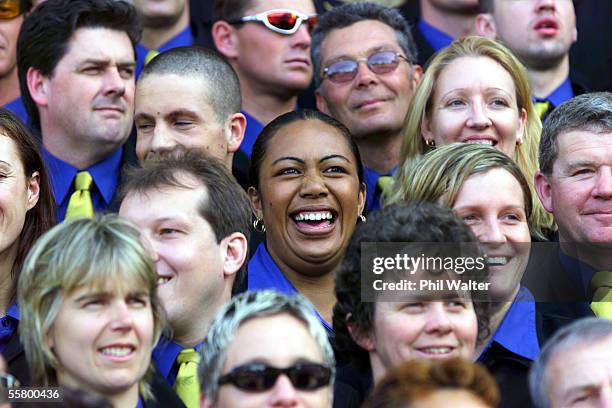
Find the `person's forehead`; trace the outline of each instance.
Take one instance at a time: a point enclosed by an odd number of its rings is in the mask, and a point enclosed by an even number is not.
[[[118,63],[134,63],[135,59],[134,48],[128,35],[126,32],[104,27],[80,27],[75,30],[67,41],[66,47],[66,51],[61,60],[72,59],[79,61],[87,59],[103,61],[108,60]]]
[[[559,133],[556,141],[559,153],[559,159],[566,161],[576,159],[587,159],[591,157],[606,156],[612,151],[612,132],[601,132],[594,129],[578,129]]]
[[[363,20],[348,26],[331,30],[322,41],[321,50],[321,56],[324,61],[336,59],[342,57],[360,58],[369,56],[373,52],[380,50],[401,50],[395,30],[390,26],[378,20]]]
[[[253,317],[242,322],[237,330],[234,342],[235,351],[233,358],[235,365],[242,364],[251,361],[265,361],[272,364],[289,365],[301,360],[322,361],[322,352],[309,330],[305,322],[288,313],[281,313],[273,315]],[[257,346],[249,349],[244,348],[244,341]]]
[[[207,116],[215,113],[216,104],[212,103],[210,96],[210,85],[204,78],[189,74],[184,75],[169,73],[154,73],[146,75],[139,80],[136,85],[136,108],[137,114],[140,107],[146,106],[159,108],[163,106],[167,110],[175,111],[182,110],[195,110],[200,114]]]
[[[576,389],[583,387],[595,386],[605,381],[612,382],[612,365],[608,362],[612,361],[612,335],[611,335],[597,341],[585,341],[560,349],[552,355],[549,363],[548,376],[548,382],[551,393],[561,396]]]

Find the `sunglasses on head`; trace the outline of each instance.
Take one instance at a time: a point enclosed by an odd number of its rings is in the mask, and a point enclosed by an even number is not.
[[[264,363],[251,363],[236,367],[219,379],[219,385],[231,384],[242,390],[246,391],[259,392],[271,389],[276,383],[279,376],[284,374],[288,377],[295,388],[301,390],[314,390],[330,384],[331,378],[331,369],[325,365],[314,363],[298,363],[286,368],[278,368],[270,366]]]
[[[22,14],[21,1],[19,0],[0,0],[0,20],[9,20],[13,19]]]
[[[281,34],[290,35],[296,33],[303,21],[307,22],[309,32],[313,30],[317,23],[317,14],[305,14],[295,11],[287,9],[275,9],[249,16],[245,16],[236,21],[230,23],[233,24],[237,24],[249,22],[259,22],[264,24],[268,29]]]
[[[391,51],[381,51],[370,55],[367,59],[354,60],[348,59],[339,60],[332,63],[323,70],[323,76],[332,82],[337,83],[341,83],[351,81],[356,77],[360,61],[365,61],[370,70],[377,75],[386,74],[394,71],[397,67],[402,59],[408,62],[410,62],[406,57],[397,52]]]

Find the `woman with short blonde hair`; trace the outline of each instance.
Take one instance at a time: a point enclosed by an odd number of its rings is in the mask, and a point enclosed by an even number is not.
[[[165,326],[164,314],[156,290],[158,279],[154,263],[140,240],[140,233],[131,223],[114,215],[105,215],[87,219],[78,219],[60,224],[41,237],[32,249],[25,262],[18,284],[18,302],[21,314],[20,334],[32,375],[32,383],[37,386],[65,386],[82,389],[107,397],[115,407],[133,408],[153,397],[148,382],[152,374],[151,353]]]

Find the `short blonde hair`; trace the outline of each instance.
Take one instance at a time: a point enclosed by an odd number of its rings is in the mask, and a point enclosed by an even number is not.
[[[487,172],[492,169],[499,168],[506,170],[516,179],[522,189],[526,215],[530,228],[531,234],[539,238],[538,232],[532,228],[533,218],[532,194],[528,183],[522,171],[512,159],[503,153],[488,146],[459,143],[454,143],[431,151],[424,155],[410,161],[404,162],[395,182],[389,190],[385,192],[384,201],[384,206],[399,203],[425,201],[439,203],[451,209],[465,181],[474,174]]]
[[[133,282],[149,292],[153,316],[155,344],[166,326],[164,312],[156,291],[157,275],[154,263],[140,241],[140,232],[133,224],[115,215],[109,214],[101,216],[97,215],[92,219],[77,219],[57,225],[41,237],[33,247],[25,261],[18,283],[18,302],[21,318],[19,330],[34,384],[38,386],[58,385],[56,371],[60,364],[47,342],[47,338],[55,322],[64,299],[76,289],[85,285],[102,288],[109,282],[127,285]],[[146,398],[152,398],[147,379],[152,373],[150,369],[140,383],[140,393]]]
[[[463,57],[486,57],[490,58],[502,66],[512,78],[516,89],[516,97],[519,111],[524,108],[527,114],[525,129],[521,143],[516,150],[516,162],[526,178],[532,193],[532,204],[534,209],[533,224],[534,230],[539,231],[537,235],[543,237],[546,230],[554,230],[552,215],[545,211],[536,196],[533,181],[535,173],[538,167],[537,160],[539,142],[542,125],[533,105],[530,85],[525,67],[520,62],[511,51],[500,43],[483,37],[470,36],[455,40],[450,45],[437,53],[427,68],[424,75],[413,96],[404,125],[404,137],[400,155],[400,164],[412,159],[431,150],[426,144],[422,136],[422,121],[431,114],[431,106],[436,82],[444,68],[456,60]]]

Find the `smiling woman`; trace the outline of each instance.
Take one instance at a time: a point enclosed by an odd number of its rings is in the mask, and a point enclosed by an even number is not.
[[[503,401],[510,400],[518,406],[528,406],[524,392],[529,364],[539,353],[539,342],[536,323],[537,310],[532,294],[519,284],[527,267],[530,254],[530,232],[534,234],[533,222],[534,217],[531,194],[527,181],[516,163],[508,156],[488,146],[454,143],[434,150],[404,165],[402,183],[398,185],[396,199],[388,201],[386,205],[404,202],[414,203],[426,201],[437,203],[449,208],[470,227],[485,252],[490,273],[491,291],[491,335],[481,344],[479,360],[489,367],[496,378],[506,378],[500,384]],[[507,371],[512,369],[513,375],[506,376]]]
[[[113,214],[87,219],[78,219],[58,225],[42,237],[32,249],[25,262],[18,289],[22,321],[20,333],[30,367],[34,386],[64,386],[102,395],[110,400],[115,408],[149,407],[153,392],[149,386],[152,374],[150,362],[152,349],[159,337],[164,326],[162,307],[156,293],[157,277],[154,264],[140,240],[140,233],[132,224]],[[155,389],[155,397],[159,400],[159,390]]]
[[[289,294],[301,292],[313,303],[323,322],[330,322],[335,298],[333,294],[335,272],[340,263],[349,239],[364,208],[365,190],[361,158],[348,130],[337,121],[321,113],[313,111],[289,112],[275,119],[260,134],[253,149],[250,175],[252,187],[248,189],[258,228],[265,225],[266,237],[265,244],[261,244],[249,265],[248,288],[253,289],[272,288]]]
[[[541,123],[532,103],[530,86],[525,68],[511,52],[500,43],[481,37],[466,37],[454,41],[451,45],[440,51],[430,63],[412,99],[404,125],[404,136],[395,191],[388,194],[394,196],[406,178],[402,164],[434,148],[457,142],[488,145],[510,156],[518,165],[528,182],[532,191],[533,221],[534,235],[542,240],[553,228],[552,217],[543,208],[535,194],[533,179],[537,166],[537,152],[541,129]]]

